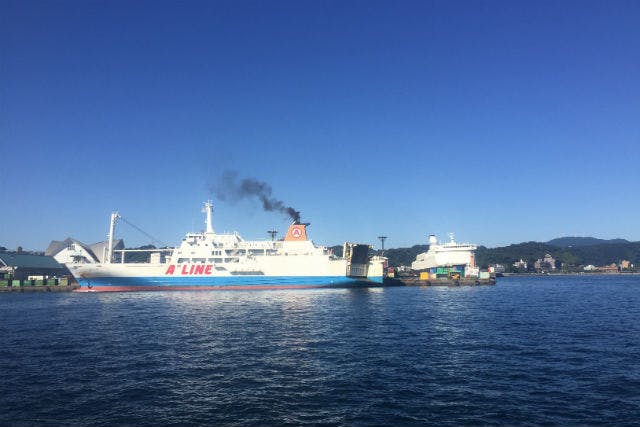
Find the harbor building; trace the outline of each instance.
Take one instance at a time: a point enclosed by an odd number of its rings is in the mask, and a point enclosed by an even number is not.
[[[502,264],[491,264],[488,269],[490,273],[492,273],[501,274],[506,272],[506,267]]]
[[[555,270],[556,268],[556,260],[549,254],[545,254],[545,255],[542,259],[538,259],[534,264],[534,266],[535,270],[539,271],[544,270]]]
[[[17,280],[26,280],[30,278],[38,278],[59,277],[69,275],[68,269],[63,265],[59,263],[52,257],[44,255],[38,255],[19,253],[0,253],[0,274],[4,277],[11,277]]]
[[[521,258],[520,260],[514,263],[513,262],[513,267],[523,270],[527,270],[528,266],[527,262],[525,261]]]
[[[105,261],[106,255],[108,251],[108,242],[104,241],[89,245],[83,243],[73,238],[68,238],[62,241],[52,241],[46,250],[45,255],[53,257],[60,263],[63,264],[85,262],[97,262],[101,263]],[[112,252],[125,249],[124,243],[122,239],[113,239]]]

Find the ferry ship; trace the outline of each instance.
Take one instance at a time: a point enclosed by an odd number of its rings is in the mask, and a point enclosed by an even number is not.
[[[435,273],[439,270],[449,272],[448,268],[451,267],[455,271],[477,276],[479,271],[475,265],[475,257],[474,252],[478,247],[473,244],[456,242],[453,233],[449,233],[450,241],[445,243],[440,243],[435,235],[429,235],[429,248],[427,252],[421,253],[416,256],[416,260],[411,265],[412,270],[421,272],[428,271]]]
[[[80,291],[196,290],[241,289],[260,289],[367,286],[382,284],[386,258],[369,255],[369,245],[349,243],[343,244],[343,257],[338,257],[324,246],[317,246],[307,238],[307,224],[296,221],[290,225],[284,240],[245,241],[238,233],[219,234],[214,231],[212,224],[213,203],[207,202],[204,206],[206,231],[195,233],[187,233],[179,247],[167,249],[127,250],[122,243],[114,245],[115,226],[120,217],[117,212],[111,213],[108,241],[102,247],[103,255],[77,241],[72,241],[53,256],[60,262],[64,263],[81,286]],[[141,252],[148,256],[147,262],[131,262],[129,253],[136,253],[139,257]]]

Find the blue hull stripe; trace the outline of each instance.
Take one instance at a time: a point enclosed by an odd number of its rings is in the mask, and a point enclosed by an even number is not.
[[[98,277],[88,279],[84,278],[78,280],[81,286],[148,286],[152,287],[173,286],[269,286],[303,285],[324,286],[350,286],[382,284],[383,277],[370,277],[366,279],[359,279],[340,276],[242,276],[220,277],[196,277],[192,276],[170,277],[162,276],[160,277]]]

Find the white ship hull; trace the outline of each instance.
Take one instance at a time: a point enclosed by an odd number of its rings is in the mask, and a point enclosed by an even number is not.
[[[180,247],[173,249],[154,249],[142,251],[128,250],[113,250],[113,231],[118,215],[112,214],[107,254],[102,258],[87,252],[87,246],[66,248],[54,257],[65,263],[84,291],[105,291],[189,289],[255,289],[377,285],[382,283],[386,259],[381,257],[368,258],[368,245],[344,244],[344,258],[338,258],[325,248],[316,246],[306,238],[306,224],[293,223],[282,241],[245,241],[237,234],[216,234],[211,225],[211,204],[207,202],[205,206],[207,215],[207,232],[187,234]],[[149,262],[124,262],[130,252],[147,252]],[[96,261],[104,258],[104,262]]]
[[[474,266],[474,252],[478,246],[465,243],[456,243],[451,233],[451,241],[440,245],[434,235],[429,236],[430,247],[428,251],[417,255],[416,259],[411,266],[412,270],[417,271],[424,271],[435,267],[464,266]]]
[[[69,265],[70,270],[83,289],[97,291],[113,291],[155,289],[224,289],[283,288],[378,285],[383,281],[383,262],[370,262],[367,277],[348,277],[345,273],[347,266],[346,260],[308,260],[287,260],[286,265],[280,260],[269,260],[268,266],[262,269],[257,265],[265,263],[259,261],[252,263],[256,267],[253,271],[237,272],[221,271],[216,269],[214,264],[139,264],[135,263],[89,264]]]

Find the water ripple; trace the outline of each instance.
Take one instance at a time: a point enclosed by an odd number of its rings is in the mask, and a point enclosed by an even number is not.
[[[89,425],[93,426],[130,425],[352,425],[640,425],[640,277],[505,278],[495,287],[465,288],[390,288],[342,290],[175,292],[106,294],[0,294],[0,425]]]

